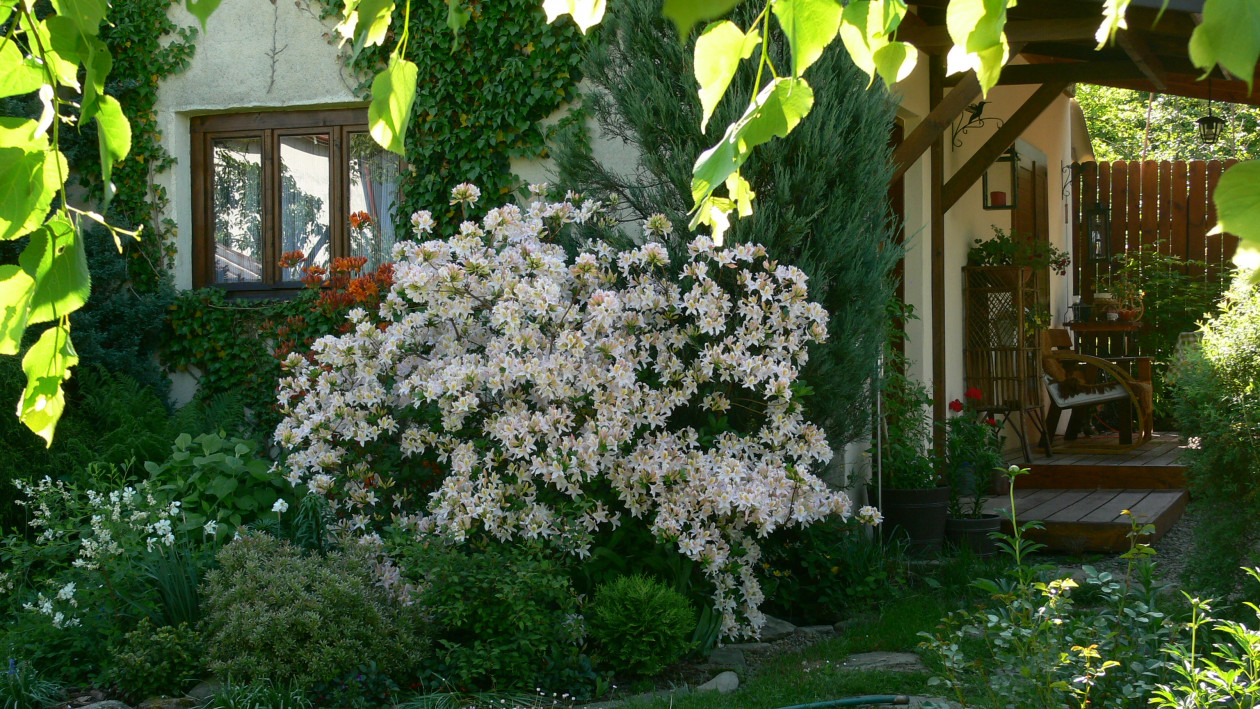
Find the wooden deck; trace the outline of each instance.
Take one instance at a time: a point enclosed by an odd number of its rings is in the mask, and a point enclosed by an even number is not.
[[[1131,452],[1114,455],[1057,450],[1051,457],[1039,450],[1030,464],[1024,462],[1018,450],[1008,455],[1007,462],[1029,468],[1031,473],[1016,479],[1016,515],[1021,522],[1036,520],[1045,523],[1045,529],[1029,535],[1054,550],[1073,552],[1091,551],[1120,552],[1129,549],[1130,520],[1119,513],[1129,509],[1139,522],[1153,524],[1156,532],[1145,542],[1152,542],[1162,537],[1184,512],[1190,496],[1185,489],[1185,465],[1180,456],[1187,447],[1175,433],[1157,433],[1150,442]],[[985,503],[985,511],[1003,511],[1009,502],[1005,495],[999,495]]]
[[[1162,537],[1184,512],[1190,495],[1184,490],[1120,489],[1101,490],[1035,489],[1016,489],[1015,494],[1016,515],[1019,522],[1040,521],[1046,526],[1044,530],[1031,531],[1028,536],[1054,550],[1077,553],[1085,551],[1122,552],[1129,548],[1128,534],[1131,528],[1129,518],[1120,513],[1128,509],[1137,521],[1154,525],[1156,531],[1145,542],[1152,542]],[[1007,496],[998,496],[985,503],[985,511],[1001,513],[1009,503]],[[1004,522],[1004,532],[1011,533],[1009,522]]]

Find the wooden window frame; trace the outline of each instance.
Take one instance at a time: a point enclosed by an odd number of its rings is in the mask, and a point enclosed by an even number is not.
[[[190,161],[193,210],[192,267],[194,288],[211,286],[223,289],[231,296],[250,298],[285,297],[300,291],[303,285],[296,281],[282,281],[279,263],[282,236],[279,232],[279,159],[280,139],[287,136],[329,134],[329,236],[330,258],[349,255],[350,241],[348,224],[349,188],[349,134],[368,133],[367,108],[295,111],[270,111],[199,116],[190,120]],[[213,204],[214,174],[212,141],[228,138],[260,138],[262,146],[262,180],[261,209],[263,249],[263,283],[217,283],[214,279],[214,256],[215,250]]]

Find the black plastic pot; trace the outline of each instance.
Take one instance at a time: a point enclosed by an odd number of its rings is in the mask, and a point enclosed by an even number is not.
[[[940,550],[944,536],[950,488],[946,485],[934,488],[920,489],[883,489],[881,514],[885,517],[881,528],[885,539],[908,541],[908,553],[917,556],[928,556]]]
[[[948,518],[945,523],[945,533],[946,541],[952,546],[959,548],[969,548],[976,556],[986,557],[997,553],[997,543],[990,537],[991,533],[1001,531],[1001,517],[994,514],[985,514],[977,518]]]

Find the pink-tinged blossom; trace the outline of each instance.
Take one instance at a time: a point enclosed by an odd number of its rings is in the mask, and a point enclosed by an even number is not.
[[[393,286],[376,313],[352,312],[350,333],[316,340],[309,355],[288,357],[278,396],[284,418],[274,436],[287,453],[287,476],[330,498],[347,531],[369,536],[391,519],[398,527],[460,540],[473,534],[551,540],[579,558],[588,555],[596,536],[624,524],[646,525],[658,538],[701,565],[712,586],[726,637],[750,636],[762,625],[758,540],[781,527],[809,524],[833,513],[848,517],[852,504],[814,475],[833,455],[822,430],[807,420],[793,389],[812,344],[825,340],[827,313],[808,299],[806,277],[799,269],[769,261],[763,246],[743,244],[723,249],[704,236],[688,244],[680,275],[671,275],[669,251],[656,242],[619,253],[600,243],[572,259],[552,240],[555,229],[590,218],[598,205],[567,202],[500,207],[448,239],[396,244]],[[411,496],[397,469],[422,460],[443,472],[431,494]],[[732,430],[703,433],[686,422],[702,422],[712,415],[731,415]],[[475,202],[476,190],[461,184],[451,202]],[[398,585],[392,569],[382,582]],[[666,221],[649,225],[664,233]]]

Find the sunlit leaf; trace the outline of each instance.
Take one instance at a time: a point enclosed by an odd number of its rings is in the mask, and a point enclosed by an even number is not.
[[[469,12],[463,8],[462,0],[447,0],[447,17],[446,21],[448,28],[458,35],[467,24],[471,16]]]
[[[132,135],[130,125],[122,111],[120,104],[114,97],[106,95],[100,98],[98,109],[95,116],[98,126],[98,141],[103,183],[105,190],[105,203],[109,202],[113,197],[112,176],[112,168],[115,163],[124,159],[130,151]]]
[[[99,27],[106,17],[108,12],[108,6],[105,0],[52,0],[52,4],[58,15],[71,20],[83,34],[94,36],[99,32]]]
[[[720,141],[700,155],[693,168],[692,193],[694,202],[698,206],[708,198],[716,187],[723,184],[746,160],[753,148],[776,137],[786,136],[811,109],[813,104],[813,92],[806,80],[784,77],[775,79],[764,88],[741,118],[729,126]]]
[[[877,73],[883,78],[886,84],[891,85],[906,79],[913,71],[917,64],[918,56],[918,51],[914,46],[907,43],[898,41],[889,43],[877,50],[873,57]]]
[[[98,108],[99,97],[103,94],[106,79],[112,68],[112,57],[105,43],[97,38],[89,38],[84,64],[85,74],[80,122],[90,121],[94,116]]]
[[[954,44],[947,57],[947,70],[951,74],[975,69],[983,94],[996,85],[1001,69],[1009,59],[1009,47],[1004,32],[1006,18],[1007,0],[955,0],[949,3],[946,12],[946,24]]]
[[[1219,179],[1213,195],[1218,221],[1211,234],[1230,233],[1241,240],[1236,262],[1245,262],[1249,259],[1254,259],[1255,252],[1260,251],[1260,159],[1236,163],[1225,171]]]
[[[418,69],[414,63],[403,59],[395,54],[391,58],[387,68],[375,77],[372,84],[372,100],[369,106],[369,131],[376,142],[384,148],[399,155],[404,155],[404,139],[416,92]]]
[[[697,39],[695,49],[694,72],[700,87],[699,94],[703,111],[701,130],[705,131],[712,114],[728,87],[742,59],[749,58],[760,41],[760,35],[755,29],[746,35],[733,23],[729,21],[711,23]]]
[[[80,90],[78,78],[79,65],[86,47],[77,25],[70,19],[57,15],[53,15],[36,24],[36,32],[38,39],[46,49],[44,56],[61,85]]]
[[[185,4],[188,11],[200,21],[203,30],[205,30],[207,21],[210,16],[220,4],[222,0],[186,0]]]
[[[65,217],[57,216],[32,234],[30,241],[19,257],[19,263],[25,271],[35,279],[36,287],[30,305],[28,324],[48,322],[77,310],[85,304],[90,294],[90,279],[84,246],[75,228]]]
[[[1194,30],[1189,41],[1189,54],[1193,63],[1207,73],[1217,64],[1246,83],[1250,92],[1253,88],[1255,68],[1260,56],[1260,4],[1252,0],[1206,0],[1203,6],[1202,21]]]
[[[50,150],[45,135],[35,135],[38,122],[6,117],[0,119],[0,240],[16,239],[40,226],[68,168],[64,157]]]
[[[15,42],[9,41],[0,46],[0,97],[23,95],[37,90],[47,80],[39,62],[24,56]]]
[[[877,75],[881,77],[890,85],[904,79],[913,71],[918,59],[918,50],[907,43],[892,41],[891,37],[905,12],[904,4],[879,0],[854,0],[845,8],[840,29],[840,36],[854,63],[869,75],[871,84]]]
[[[664,0],[662,15],[674,23],[678,31],[681,41],[686,41],[693,27],[698,23],[719,18],[725,15],[743,0]]]
[[[335,27],[336,32],[342,36],[342,44],[349,39],[354,41],[353,51],[356,55],[366,46],[382,44],[386,37],[395,7],[394,0],[345,0],[343,20]]]
[[[15,265],[1,265],[0,270],[0,355],[10,355],[17,354],[28,317],[29,303],[34,292],[35,282],[23,269]]]
[[[68,323],[59,323],[44,332],[23,358],[22,365],[27,381],[18,410],[20,418],[28,428],[51,444],[56,425],[64,408],[65,402],[62,385],[71,375],[70,369],[78,363],[78,357],[71,342]]]
[[[792,71],[794,76],[798,77],[821,56],[826,47],[834,40],[839,29],[843,7],[835,0],[778,0],[771,6],[781,28],[788,39],[792,57]]]
[[[570,15],[582,33],[586,33],[589,28],[600,23],[605,13],[606,5],[605,0],[544,0],[543,7],[548,22],[554,22],[557,18],[566,14]]]
[[[753,213],[752,202],[756,195],[748,181],[737,171],[729,176],[725,182],[729,197],[735,204],[740,217],[747,217]]]
[[[1113,41],[1116,34],[1120,29],[1127,29],[1127,23],[1125,19],[1125,13],[1131,0],[1105,0],[1103,10],[1103,21],[1096,34],[1097,45],[1096,49],[1103,49],[1106,44]]]

